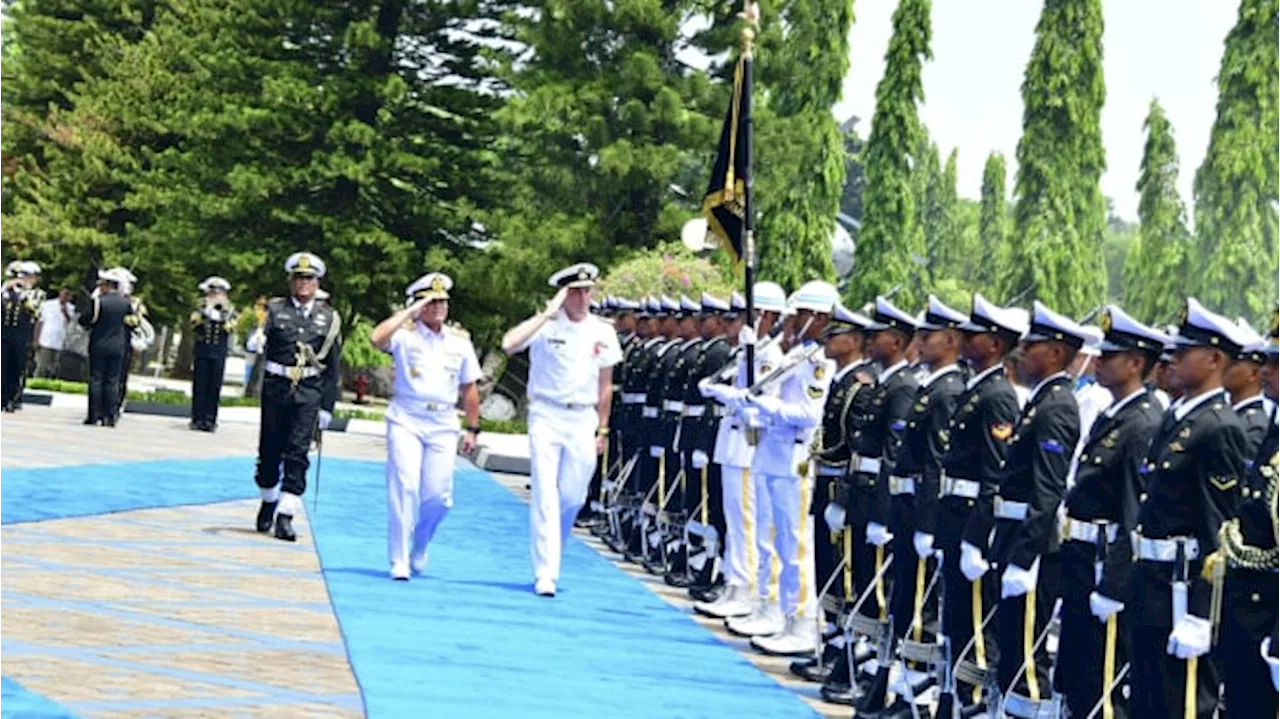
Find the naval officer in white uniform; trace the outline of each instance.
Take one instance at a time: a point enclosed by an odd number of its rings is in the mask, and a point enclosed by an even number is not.
[[[502,349],[510,355],[529,349],[530,361],[528,384],[528,432],[531,449],[530,536],[536,595],[554,596],[559,578],[562,547],[585,500],[590,480],[607,438],[612,392],[612,367],[623,359],[614,326],[589,313],[589,302],[600,270],[590,263],[581,263],[560,270],[548,282],[559,290],[543,311],[514,327],[502,339]]]
[[[452,280],[442,273],[428,273],[406,288],[407,306],[379,324],[371,333],[371,344],[393,356],[395,375],[393,398],[386,413],[388,459],[386,467],[388,519],[388,556],[391,578],[402,581],[426,571],[428,543],[452,505],[454,459],[459,447],[460,423],[456,408],[461,398],[468,424],[460,448],[468,455],[474,450],[479,429],[479,399],[476,383],[482,373],[472,344],[464,331],[446,325]]]

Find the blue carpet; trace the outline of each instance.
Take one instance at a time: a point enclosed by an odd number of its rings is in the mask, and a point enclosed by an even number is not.
[[[398,584],[386,578],[384,469],[382,463],[326,459],[319,509],[309,517],[331,597],[369,717],[436,716],[782,717],[814,716],[814,712],[790,691],[776,684],[733,650],[575,538],[565,548],[561,585],[556,599],[538,598],[532,592],[527,506],[481,470],[460,467],[455,478],[455,507],[433,541],[429,577]],[[163,506],[207,503],[255,497],[251,458],[10,469],[0,489],[0,519],[4,524]],[[10,716],[6,682],[5,718]]]
[[[46,697],[30,691],[17,682],[7,677],[0,677],[0,717],[7,719],[70,719],[73,715]]]

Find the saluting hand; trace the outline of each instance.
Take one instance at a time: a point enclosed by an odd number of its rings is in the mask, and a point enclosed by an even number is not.
[[[567,296],[567,288],[561,287],[553,298],[549,300],[544,310],[544,314],[549,317],[555,314],[562,306]]]

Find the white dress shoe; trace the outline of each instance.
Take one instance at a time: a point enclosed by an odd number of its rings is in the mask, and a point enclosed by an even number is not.
[[[742,636],[750,637],[771,635],[782,631],[785,626],[785,621],[779,606],[775,604],[761,603],[749,616],[726,620],[726,628],[732,633]]]
[[[411,556],[410,561],[410,567],[413,574],[421,576],[425,574],[428,561],[428,557],[425,550],[419,555]]]
[[[402,564],[396,564],[391,567],[389,574],[393,580],[402,581],[407,581],[410,576],[409,568]]]
[[[795,616],[786,618],[784,630],[771,636],[756,636],[751,639],[751,645],[767,654],[789,656],[814,654],[818,647],[818,637],[813,621],[809,619]]]
[[[750,614],[752,610],[752,604],[748,596],[749,589],[742,587],[730,586],[715,602],[700,602],[693,605],[696,612],[707,616],[717,618],[729,618],[744,617]]]
[[[554,581],[547,579],[537,579],[534,590],[538,596],[555,597],[556,589]]]

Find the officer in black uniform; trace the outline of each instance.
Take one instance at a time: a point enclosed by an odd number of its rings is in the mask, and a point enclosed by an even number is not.
[[[1075,480],[1064,501],[1065,516],[1061,530],[1062,601],[1060,650],[1053,681],[1074,716],[1087,716],[1099,705],[1103,716],[1127,717],[1127,693],[1116,679],[1128,656],[1120,626],[1132,561],[1129,535],[1135,525],[1143,486],[1140,470],[1150,441],[1161,421],[1162,407],[1142,383],[1170,339],[1159,331],[1136,321],[1114,305],[1102,313],[1101,328],[1104,334],[1096,370],[1097,383],[1111,393],[1114,402],[1095,419],[1073,470]]]
[[[645,523],[643,519],[643,502],[654,485],[659,471],[665,467],[652,452],[650,448],[660,443],[661,385],[656,384],[662,359],[678,340],[675,336],[676,323],[675,314],[679,306],[664,297],[650,299],[648,305],[650,337],[637,351],[630,375],[624,382],[627,403],[633,406],[635,446],[640,457],[629,483],[634,506],[629,522],[623,528],[628,545],[624,553],[625,558],[633,562],[643,562],[647,542],[640,529]]]
[[[1212,585],[1201,575],[1204,558],[1218,549],[1218,533],[1224,522],[1236,516],[1245,477],[1244,454],[1247,443],[1243,423],[1231,407],[1222,386],[1222,376],[1241,346],[1240,330],[1226,318],[1206,310],[1195,299],[1189,299],[1178,331],[1171,370],[1173,386],[1181,392],[1181,400],[1169,409],[1154,437],[1144,463],[1146,496],[1140,505],[1134,539],[1136,562],[1133,567],[1128,612],[1132,674],[1131,713],[1137,717],[1212,717],[1218,703],[1219,673],[1211,650]]]
[[[0,384],[0,407],[5,412],[11,412],[20,407],[21,395],[27,363],[27,352],[32,336],[35,320],[38,316],[39,304],[44,298],[31,289],[35,278],[26,262],[15,260],[9,264],[6,273],[7,277],[0,300],[2,304],[3,330],[0,334],[3,350],[0,360],[2,367],[2,380]]]
[[[88,415],[84,423],[88,425],[99,424],[114,427],[118,418],[120,390],[119,383],[130,334],[128,324],[132,311],[129,301],[117,291],[123,278],[110,270],[100,274],[97,295],[78,307],[78,321],[90,331],[89,348],[90,378],[88,396]]]
[[[1266,359],[1264,339],[1245,323],[1240,327],[1242,340],[1249,340],[1238,353],[1224,375],[1223,382],[1234,410],[1241,416],[1249,442],[1245,458],[1252,459],[1260,447],[1270,428],[1270,409],[1265,403],[1262,385],[1261,371]]]
[[[703,342],[699,331],[701,306],[682,294],[680,300],[677,333],[681,340],[674,350],[675,354],[661,379],[662,412],[659,437],[665,456],[666,483],[665,506],[661,500],[657,504],[659,511],[666,510],[673,521],[687,516],[691,472],[677,443],[688,379]],[[660,560],[647,566],[650,571],[663,574],[667,583],[676,586],[683,586],[683,552],[670,553],[663,550],[657,553]],[[678,540],[674,533],[678,527],[668,527],[673,534],[665,538],[664,543]]]
[[[927,371],[912,404],[902,437],[898,439],[897,462],[888,479],[888,527],[893,539],[891,545],[894,562],[889,614],[894,619],[892,642],[908,638],[916,642],[924,642],[926,630],[933,633],[937,606],[923,595],[936,565],[932,543],[934,514],[936,508],[944,448],[943,437],[964,387],[963,373],[958,363],[963,337],[959,327],[968,321],[968,316],[947,306],[931,294],[915,340],[919,351],[919,362]],[[881,708],[889,675],[888,661],[882,660],[879,675],[880,682],[869,694],[864,709],[873,711]],[[879,716],[911,716],[911,707],[901,700]],[[925,668],[910,664],[906,680],[918,684],[923,677],[913,674]]]
[[[212,432],[216,430],[218,408],[227,354],[228,338],[234,327],[237,315],[227,296],[231,284],[223,278],[214,276],[201,281],[199,289],[206,294],[204,301],[190,316],[195,339],[193,347],[194,360],[192,414],[189,427],[194,430]]]
[[[966,576],[960,564],[960,548],[966,527],[978,521],[984,525],[977,531],[985,537],[993,526],[992,505],[1020,409],[1015,389],[1005,372],[1005,361],[1029,326],[1026,310],[994,306],[980,294],[975,294],[969,319],[959,327],[966,335],[962,352],[972,374],[959,398],[945,433],[938,502],[932,516],[934,537],[921,539],[943,553],[941,626],[944,646],[948,646],[952,666],[962,660],[982,670],[993,671],[1000,653],[992,623],[983,624],[999,600],[996,582],[982,570]],[[980,686],[944,683],[941,703],[945,712],[958,699],[966,706],[980,701]]]
[[[1280,457],[1277,453],[1278,428],[1274,411],[1259,449],[1248,463],[1236,518],[1225,521],[1219,531],[1219,553],[1211,576],[1215,582],[1223,582],[1218,654],[1220,663],[1228,669],[1223,672],[1225,717],[1275,717],[1278,711],[1278,696],[1260,649],[1264,639],[1271,637],[1277,626],[1280,598],[1277,593],[1280,558],[1277,553],[1278,497],[1277,479],[1280,474]],[[1267,340],[1244,350],[1263,354],[1262,376],[1265,395],[1273,402],[1280,400],[1280,329],[1274,319]],[[1277,648],[1273,638],[1269,649],[1273,657]]]
[[[972,516],[961,545],[961,567],[988,564],[1000,573],[1001,599],[997,608],[996,624],[1000,654],[996,672],[1008,714],[1031,717],[1051,697],[1050,660],[1042,638],[1060,591],[1059,536],[1056,513],[1065,491],[1071,457],[1079,439],[1080,415],[1072,389],[1074,383],[1066,370],[1089,335],[1082,326],[1036,302],[1031,327],[1024,339],[1018,365],[1034,385],[1012,436],[992,509],[996,529],[989,550],[983,550],[987,538],[986,523]]]
[[[276,538],[296,542],[291,518],[302,510],[301,497],[306,488],[307,453],[315,431],[327,429],[338,397],[341,345],[341,320],[334,308],[314,298],[326,269],[324,262],[309,252],[298,252],[288,258],[284,268],[289,275],[291,297],[270,299],[264,330],[265,342],[262,355],[264,364],[258,461],[255,479],[263,499],[256,522],[258,532],[269,532],[274,522]]]

